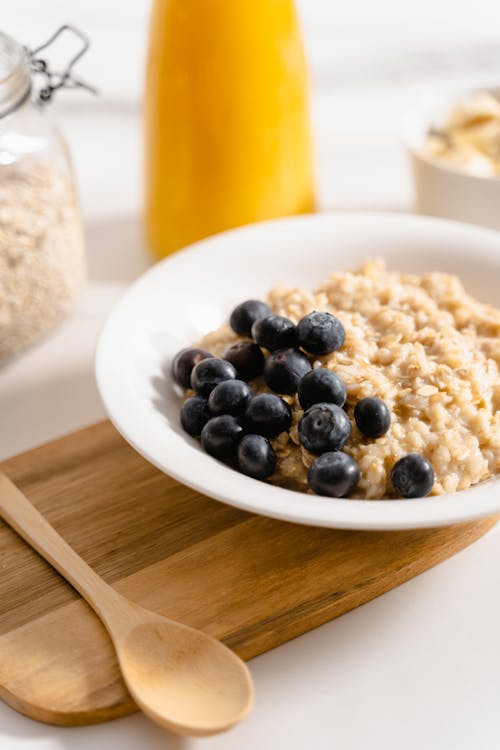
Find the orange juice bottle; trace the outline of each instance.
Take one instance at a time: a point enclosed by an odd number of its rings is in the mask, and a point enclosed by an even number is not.
[[[264,219],[312,211],[314,207],[314,189],[307,72],[298,20],[293,0],[154,0],[151,20],[145,101],[146,223],[148,241],[155,256],[161,257],[205,236],[232,227]]]

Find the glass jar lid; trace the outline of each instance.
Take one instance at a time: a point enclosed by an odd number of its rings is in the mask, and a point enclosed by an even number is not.
[[[31,79],[28,55],[24,47],[6,34],[0,31],[0,118],[5,116],[16,109],[31,95]]]
[[[73,26],[66,24],[58,29],[46,42],[34,49],[24,47],[6,33],[0,31],[0,119],[18,108],[30,97],[32,90],[34,91],[33,102],[41,106],[50,101],[55,91],[62,88],[82,88],[93,93],[97,93],[96,89],[73,75],[73,67],[87,51],[89,46],[89,41],[83,33]],[[47,48],[65,32],[69,32],[78,38],[80,45],[73,56],[62,71],[53,71],[45,58],[40,57],[40,53]],[[32,85],[33,76],[37,76],[43,80],[42,86]]]

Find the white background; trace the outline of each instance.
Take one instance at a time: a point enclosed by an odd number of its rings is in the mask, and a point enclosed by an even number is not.
[[[48,750],[94,748],[186,748],[190,750],[336,748],[343,750],[471,750],[497,750],[500,746],[500,648],[500,531],[495,530],[475,545],[434,570],[350,614],[251,662],[258,700],[251,718],[226,735],[208,740],[180,740],[164,734],[138,715],[98,727],[61,730],[29,721],[0,703],[0,749],[5,750]],[[92,375],[94,343],[105,316],[125,286],[148,264],[141,233],[141,162],[140,97],[147,30],[148,2],[139,0],[4,0],[1,19],[3,29],[30,46],[39,43],[64,21],[79,25],[93,40],[92,50],[78,71],[102,90],[97,100],[83,93],[61,94],[53,110],[70,143],[78,175],[88,242],[90,281],[78,313],[45,342],[0,369],[0,459],[104,416]],[[353,209],[412,210],[412,190],[401,140],[406,113],[433,91],[500,79],[500,6],[497,1],[420,0],[417,4],[394,0],[301,0],[300,7],[311,69],[320,197],[322,209]]]

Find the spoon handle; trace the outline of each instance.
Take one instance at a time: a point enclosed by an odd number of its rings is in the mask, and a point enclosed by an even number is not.
[[[105,623],[111,620],[113,612],[117,610],[117,604],[123,605],[125,600],[101,579],[63,539],[5,474],[0,472],[0,516],[77,590],[96,612]]]

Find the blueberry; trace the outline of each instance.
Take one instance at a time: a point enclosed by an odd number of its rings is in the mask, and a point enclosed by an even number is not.
[[[300,382],[298,388],[298,395],[301,406],[305,410],[314,404],[324,402],[328,402],[333,403],[339,406],[344,406],[346,399],[346,388],[342,379],[335,373],[324,368],[316,368],[307,373]]]
[[[197,348],[185,348],[177,353],[172,362],[172,374],[174,379],[178,384],[187,389],[191,387],[191,373],[194,366],[200,361],[214,356],[211,353],[205,350]]]
[[[239,467],[242,472],[256,479],[264,479],[270,476],[274,471],[276,467],[276,456],[274,451],[268,440],[264,436],[249,434],[243,437],[238,447],[237,454]]]
[[[247,428],[247,432],[255,433],[267,437],[273,437],[289,429],[292,422],[292,413],[289,405],[280,397],[274,394],[265,393],[256,396],[250,401],[245,414],[245,423]]]
[[[316,494],[333,497],[344,497],[356,485],[360,478],[360,470],[358,464],[352,457],[340,451],[325,453],[318,457],[311,466],[308,473],[308,482],[309,486]]]
[[[215,416],[205,424],[201,433],[201,442],[202,446],[207,453],[216,458],[223,460],[227,460],[232,458],[236,455],[238,444],[243,434],[243,429],[241,425],[235,417],[229,415]]]
[[[252,338],[261,346],[271,351],[297,346],[297,330],[295,324],[287,318],[277,315],[272,314],[259,319],[253,324],[251,332]]]
[[[390,411],[383,400],[373,397],[368,397],[359,401],[356,405],[354,411],[354,417],[359,430],[368,437],[373,438],[377,438],[383,435],[388,431],[391,421]]]
[[[391,481],[395,490],[404,498],[413,498],[424,497],[428,495],[432,489],[435,479],[434,471],[432,465],[425,457],[420,454],[413,453],[405,456],[396,462],[391,473]]]
[[[350,419],[342,408],[332,403],[321,403],[312,406],[305,412],[299,423],[298,431],[300,441],[305,448],[311,452],[318,455],[329,451],[340,451],[349,437],[351,430]]]
[[[215,415],[228,414],[235,416],[243,416],[248,405],[253,396],[253,394],[249,386],[243,380],[228,380],[217,384],[210,394],[208,403],[211,414]]]
[[[211,391],[221,382],[228,380],[235,379],[237,375],[236,371],[232,364],[220,358],[205,359],[197,363],[194,367],[191,374],[191,387],[200,395],[206,398],[210,395]]]
[[[264,356],[259,346],[253,342],[245,341],[241,341],[229,347],[224,353],[223,358],[231,363],[237,371],[239,377],[243,380],[247,381],[255,378],[262,374],[264,366]]]
[[[298,338],[300,346],[306,351],[312,354],[319,355],[324,355],[340,349],[344,342],[345,338],[345,331],[341,322],[333,315],[327,312],[320,312],[314,311],[300,320],[297,326]]]
[[[241,335],[250,336],[252,326],[257,319],[267,316],[272,313],[271,308],[265,303],[259,300],[255,300],[251,299],[244,302],[235,307],[231,314],[229,322],[234,332]]]
[[[204,426],[210,418],[210,414],[207,400],[199,396],[194,396],[187,399],[183,404],[180,411],[180,418],[181,424],[184,430],[191,435],[199,436]]]
[[[308,359],[304,354],[297,350],[289,348],[290,349],[283,349],[272,352],[266,360],[264,368],[264,379],[268,387],[277,393],[288,394],[294,394],[297,390],[298,385],[305,374],[311,370],[311,365]]]

